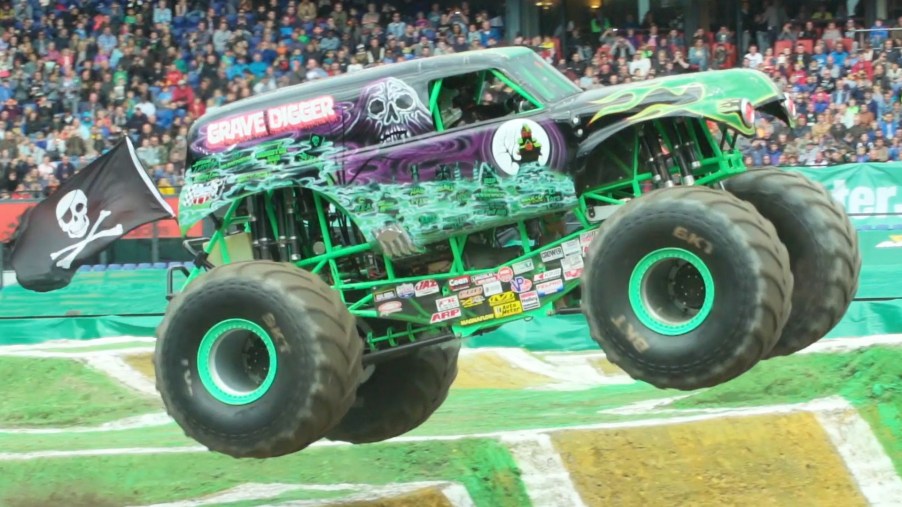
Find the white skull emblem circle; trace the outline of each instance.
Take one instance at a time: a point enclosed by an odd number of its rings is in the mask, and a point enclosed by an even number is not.
[[[69,235],[70,238],[77,239],[83,238],[87,232],[90,224],[88,217],[88,199],[83,191],[76,189],[64,195],[60,200],[56,208],[56,215],[60,228]]]

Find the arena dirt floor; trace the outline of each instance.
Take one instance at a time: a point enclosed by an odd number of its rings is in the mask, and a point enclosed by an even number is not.
[[[245,461],[210,453],[189,439],[164,415],[152,381],[152,339],[131,337],[0,347],[0,377],[6,382],[0,408],[0,505],[11,507],[64,505],[74,507],[138,506],[173,507],[224,505],[231,507],[332,505],[404,507],[473,506],[485,507],[630,506],[900,506],[902,488],[902,336],[885,336],[850,340],[825,340],[809,353],[760,363],[752,372],[724,386],[693,393],[662,391],[631,380],[597,353],[532,353],[517,349],[464,349],[458,380],[447,403],[426,425],[403,437],[381,444],[354,446],[322,442],[298,454],[273,460]]]

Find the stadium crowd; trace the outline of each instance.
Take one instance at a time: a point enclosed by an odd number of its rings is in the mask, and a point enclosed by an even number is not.
[[[177,0],[3,0],[0,9],[0,199],[44,197],[127,132],[133,137],[140,157],[163,194],[171,196],[182,182],[188,126],[209,108],[284,86],[408,59],[473,50],[508,43],[500,13],[470,9],[466,1],[448,10],[426,3],[418,8],[412,0],[371,1],[365,0],[223,0],[208,2]],[[584,26],[560,26],[555,36],[565,35],[563,51],[558,37],[511,37],[510,43],[531,46],[585,89],[673,74],[739,66],[761,69],[794,95],[801,120],[794,130],[760,117],[757,136],[742,145],[748,165],[826,165],[835,163],[899,160],[902,155],[902,54],[902,32],[893,32],[879,19],[869,32],[855,32],[856,26],[846,13],[800,12],[794,21],[768,1],[760,12],[744,12],[746,30],[738,35],[725,26],[712,33],[701,29],[688,37],[678,27],[657,25],[650,14],[639,24],[629,17],[615,27],[599,15]]]

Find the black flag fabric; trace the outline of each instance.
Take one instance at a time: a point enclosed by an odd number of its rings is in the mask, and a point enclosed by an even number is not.
[[[68,286],[77,270],[86,260],[102,251],[137,227],[159,220],[174,218],[173,210],[162,197],[145,171],[130,139],[126,136],[110,150],[94,160],[62,185],[50,196],[31,209],[19,225],[11,257],[11,263],[19,283],[24,288],[38,292],[48,292]]]

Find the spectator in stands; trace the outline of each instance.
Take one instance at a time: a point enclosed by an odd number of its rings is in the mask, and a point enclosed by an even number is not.
[[[585,89],[681,73],[742,66],[764,71],[795,97],[801,125],[791,131],[763,116],[759,121],[757,139],[741,145],[752,164],[779,163],[825,164],[856,160],[899,160],[902,155],[902,106],[899,95],[902,90],[901,31],[891,30],[886,20],[876,20],[865,35],[843,9],[832,11],[822,4],[810,16],[799,10],[795,19],[789,19],[781,1],[741,2],[744,33],[736,34],[727,26],[718,26],[716,32],[682,33],[677,24],[657,25],[662,16],[647,15],[641,26],[627,17],[617,21],[599,14],[565,25],[567,47],[548,34],[506,34],[500,14],[474,10],[465,2],[444,10],[438,3],[417,11],[408,0],[227,0],[211,3],[182,0],[107,0],[100,2],[81,0],[12,0],[0,13],[0,199],[46,195],[124,134],[132,135],[153,180],[167,193],[182,183],[188,126],[208,109],[272,89],[413,58],[423,58],[510,43],[530,45]],[[892,27],[902,27],[902,17]]]

